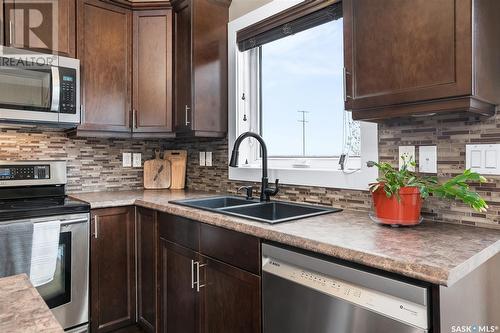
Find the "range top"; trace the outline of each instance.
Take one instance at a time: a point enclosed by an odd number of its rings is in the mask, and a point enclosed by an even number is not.
[[[89,212],[90,208],[89,204],[78,200],[72,199],[66,196],[60,196],[58,197],[48,197],[0,200],[0,221],[16,220],[23,219],[56,215]]]

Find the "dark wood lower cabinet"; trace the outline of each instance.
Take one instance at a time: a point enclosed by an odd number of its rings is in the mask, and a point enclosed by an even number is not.
[[[245,270],[247,261],[260,263],[259,240],[254,237],[243,235],[250,238],[235,241],[236,233],[223,228],[211,226],[207,228],[202,223],[166,214],[160,213],[158,218],[161,241],[161,327],[163,332],[212,333],[257,333],[261,331],[261,313],[260,276]]]
[[[92,210],[91,273],[91,332],[133,332],[200,333],[261,333],[261,315],[260,268],[260,243],[258,238],[213,226],[204,225],[196,221],[171,215],[140,207],[121,207]]]
[[[235,332],[242,333],[256,333],[260,332],[261,326],[261,316],[260,277],[256,275],[204,256],[202,256],[202,264],[200,282],[203,286],[200,291],[201,307],[201,333],[231,333]]]
[[[138,278],[137,318],[139,326],[146,332],[155,332],[158,325],[157,311],[158,305],[158,294],[159,290],[157,281],[158,251],[159,243],[158,232],[157,215],[156,211],[151,210],[140,207],[136,207],[136,214],[137,240],[137,268]]]
[[[92,333],[101,332],[109,332],[135,323],[136,299],[135,230],[134,207],[118,207],[120,208],[97,209],[91,212],[92,223],[91,227],[92,233],[91,238],[91,288],[90,303],[91,319],[91,329]]]
[[[198,253],[171,242],[161,239],[161,265],[162,269],[161,288],[161,312],[162,332],[173,332],[194,333],[199,331],[199,320],[198,297],[193,285],[193,262],[198,260]]]

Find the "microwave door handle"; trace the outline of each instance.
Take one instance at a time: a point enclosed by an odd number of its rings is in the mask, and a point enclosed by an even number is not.
[[[59,68],[54,66],[51,67],[52,83],[52,87],[51,92],[52,90],[51,106],[50,111],[57,112],[59,111],[60,101],[60,88],[61,84],[60,81]]]

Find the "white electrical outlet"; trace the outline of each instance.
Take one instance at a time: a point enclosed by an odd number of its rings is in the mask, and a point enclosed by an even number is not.
[[[212,152],[206,152],[206,156],[205,163],[206,166],[212,166]]]
[[[204,152],[199,152],[199,165],[201,166],[205,166],[206,164],[206,153]]]
[[[132,158],[132,164],[134,168],[140,168],[142,165],[142,158],[141,153],[133,153]]]
[[[415,161],[415,146],[399,146],[399,169],[401,169],[403,165],[403,161],[401,157],[404,155],[407,161],[411,159],[411,160]],[[415,167],[409,166],[408,169],[410,171],[415,171]]]
[[[130,153],[122,153],[122,166],[125,167],[132,167],[132,154]]]
[[[426,173],[437,173],[437,146],[419,146],[419,172]]]

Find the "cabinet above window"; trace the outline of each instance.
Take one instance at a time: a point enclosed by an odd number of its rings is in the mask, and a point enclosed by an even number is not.
[[[500,101],[500,25],[497,18],[500,11],[500,1],[448,0],[436,1],[414,0],[343,0],[344,26],[346,100],[345,109],[351,111],[355,120],[379,120],[407,116],[422,116],[446,112],[470,112],[482,115],[492,115]]]

